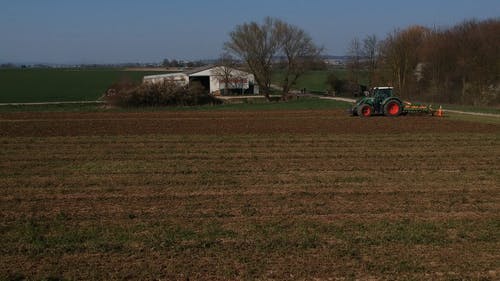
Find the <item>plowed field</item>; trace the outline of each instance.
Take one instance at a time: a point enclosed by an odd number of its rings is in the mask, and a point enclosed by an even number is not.
[[[0,279],[19,278],[169,280],[279,280],[499,280],[500,270],[500,126],[427,117],[375,118],[366,119],[346,117],[343,111],[311,111],[110,113],[32,113],[0,114]]]

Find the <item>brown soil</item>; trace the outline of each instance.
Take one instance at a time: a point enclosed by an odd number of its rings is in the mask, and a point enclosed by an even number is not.
[[[497,280],[500,275],[500,141],[499,126],[477,124],[430,117],[375,118],[365,119],[346,117],[342,111],[266,111],[260,112],[64,113],[34,113],[0,114],[0,279],[26,279],[184,280]]]
[[[461,132],[487,133],[500,131],[500,126],[467,122],[452,121],[444,118],[421,116],[410,116],[397,118],[377,117],[366,119],[347,116],[345,112],[338,110],[334,111],[297,111],[221,112],[168,112],[146,113],[8,113],[0,114],[0,136],[69,136],[92,135],[132,135],[155,134],[273,134],[277,133],[292,134],[306,134],[329,133],[343,134],[396,133],[438,133]]]

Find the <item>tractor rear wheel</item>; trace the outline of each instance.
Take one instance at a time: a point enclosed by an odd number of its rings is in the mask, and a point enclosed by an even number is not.
[[[396,100],[391,100],[384,105],[384,115],[392,117],[396,117],[400,115],[402,112],[402,107],[401,103]]]
[[[373,107],[368,104],[363,104],[359,106],[357,110],[357,115],[361,117],[370,117],[373,113]]]

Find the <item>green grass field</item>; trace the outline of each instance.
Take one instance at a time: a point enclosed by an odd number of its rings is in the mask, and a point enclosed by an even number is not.
[[[342,79],[347,79],[348,73],[346,69],[335,69],[331,70],[323,70],[311,71],[306,73],[299,78],[295,86],[292,87],[295,89],[301,89],[305,88],[309,91],[316,92],[325,92],[328,90],[327,79],[331,73],[335,74],[337,78]],[[280,85],[284,77],[284,71],[276,71],[272,78],[273,84]],[[367,73],[362,73],[361,78],[361,83],[367,84]]]
[[[97,100],[106,89],[114,82],[123,78],[129,78],[136,81],[140,81],[144,75],[156,74],[159,72],[127,71],[116,69],[0,69],[0,103],[18,103],[41,102],[70,101]],[[305,88],[311,91],[315,91],[322,92],[327,90],[326,80],[331,71],[312,71],[303,75],[294,88]],[[279,84],[283,76],[283,72],[277,71],[273,77],[273,83]],[[344,79],[347,74],[345,70],[339,69],[333,71],[339,78]]]
[[[11,103],[15,102],[19,103],[40,102],[97,100],[112,83],[123,78],[129,78],[136,81],[140,81],[144,75],[156,74],[158,72],[126,71],[115,69],[0,69],[0,103]]]
[[[112,83],[124,78],[140,81],[144,75],[156,74],[160,72],[140,71],[127,71],[119,69],[0,69],[0,103],[19,103],[42,102],[73,101],[90,101],[97,100]],[[165,108],[111,109],[115,111],[128,111],[197,110],[239,110],[294,109],[317,109],[348,108],[349,104],[330,101],[310,99],[303,99],[284,103],[268,103],[262,100],[244,100],[236,104],[226,104],[219,106],[210,106]],[[294,88],[298,89],[305,88],[309,91],[318,92],[325,92],[327,88],[326,81],[329,74],[333,73],[339,78],[344,80],[347,76],[347,72],[344,68],[326,71],[312,71],[305,74],[300,78]],[[0,112],[39,111],[104,111],[102,105],[76,104],[67,104],[63,105],[11,106],[0,106]],[[450,105],[443,105],[443,108],[464,111],[500,114],[500,107],[481,107]],[[277,71],[273,77],[273,83],[279,85],[284,73]],[[473,117],[490,122],[497,123],[497,118]],[[461,119],[467,119],[471,116],[459,117]]]

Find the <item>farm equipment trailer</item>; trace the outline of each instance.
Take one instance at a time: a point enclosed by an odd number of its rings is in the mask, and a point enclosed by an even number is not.
[[[350,114],[354,116],[367,117],[374,115],[383,115],[392,117],[396,117],[401,115],[405,115],[409,113],[421,113],[434,115],[436,112],[438,116],[442,116],[442,109],[434,110],[431,105],[417,104],[413,104],[402,100],[394,95],[392,87],[374,87],[369,95],[359,99],[351,109]]]

